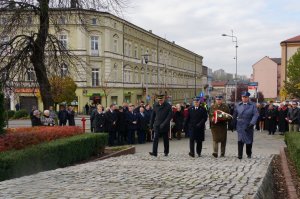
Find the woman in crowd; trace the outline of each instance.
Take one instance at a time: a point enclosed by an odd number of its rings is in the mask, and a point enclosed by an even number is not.
[[[277,116],[278,116],[277,111],[274,107],[274,105],[270,104],[266,113],[267,125],[267,130],[269,131],[269,135],[274,135],[276,130]]]
[[[32,126],[41,126],[42,125],[40,117],[40,111],[38,110],[34,110],[32,114],[32,119],[31,117],[32,121]]]
[[[45,110],[44,113],[45,114],[41,117],[41,121],[42,125],[47,126],[55,126],[55,120],[51,117],[50,116],[50,112],[49,110]]]
[[[182,108],[180,104],[176,104],[176,110],[174,114],[173,115],[173,121],[175,124],[174,129],[175,135],[176,133],[176,137],[179,141],[181,138],[181,133],[183,129],[184,117]]]
[[[258,107],[259,117],[258,119],[259,123],[259,129],[261,133],[264,129],[265,125],[266,113],[266,109],[264,104],[260,104],[259,109]]]
[[[97,104],[97,109],[94,113],[93,115],[94,119],[93,117],[93,122],[94,132],[97,133],[101,132],[105,132],[105,113],[103,111],[103,106],[99,104],[98,106]]]

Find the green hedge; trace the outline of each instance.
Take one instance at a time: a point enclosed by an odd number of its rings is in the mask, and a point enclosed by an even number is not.
[[[15,112],[14,117],[14,119],[18,119],[28,117],[29,114],[28,114],[27,110],[23,109],[20,110]]]
[[[300,176],[300,133],[298,132],[290,132],[285,134],[285,141],[287,145],[288,151],[290,157],[294,162],[298,173]]]
[[[10,119],[14,117],[15,113],[15,111],[13,110],[9,110],[5,112],[5,116],[8,116],[8,119]]]
[[[89,133],[66,138],[60,139],[46,143],[41,144],[21,150],[4,152],[0,154],[0,181],[31,174],[36,173],[42,171],[54,169],[61,167],[65,167],[81,161],[85,160],[103,150],[107,142],[107,134],[94,134]]]

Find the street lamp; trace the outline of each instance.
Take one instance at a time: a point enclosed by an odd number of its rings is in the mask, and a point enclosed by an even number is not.
[[[236,48],[235,54],[236,52],[235,59],[236,68],[235,77],[235,88],[236,86],[235,91],[235,104],[237,100],[237,87],[238,89],[237,82],[237,57],[238,59],[237,55],[238,41],[236,36],[234,35],[233,34],[233,30],[231,31],[232,33],[231,35],[223,34],[221,35],[223,36],[230,37],[232,38],[232,42],[236,43],[235,44],[235,50]]]
[[[148,66],[147,64],[149,60],[149,54],[147,53],[143,55],[141,55],[143,59],[145,64],[146,64],[145,69],[145,78],[146,80],[145,79],[146,91],[146,103],[148,103],[150,99],[148,95]]]

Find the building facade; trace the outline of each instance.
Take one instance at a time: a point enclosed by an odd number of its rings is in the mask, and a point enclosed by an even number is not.
[[[298,51],[296,50],[300,50],[300,35],[294,37],[283,41],[280,43],[281,49],[281,60],[282,60],[281,64],[280,77],[281,75],[280,87],[283,88],[284,86],[284,81],[288,80],[287,79],[287,67],[289,59]]]
[[[281,59],[279,58],[270,58],[267,56],[265,56],[257,62],[252,66],[253,70],[253,82],[258,82],[258,86],[257,88],[259,92],[262,92],[265,98],[272,99],[276,100],[279,94],[280,86],[281,78],[280,80],[280,75]]]
[[[84,68],[81,70],[75,70],[66,65],[64,71],[72,76],[78,87],[76,91],[76,98],[72,104],[77,106],[77,112],[82,112],[85,104],[98,103],[108,106],[112,103],[120,105],[124,102],[135,104],[142,100],[150,103],[154,102],[155,95],[159,90],[167,93],[170,102],[175,103],[190,99],[199,93],[203,88],[203,74],[202,63],[203,57],[170,41],[164,39],[125,20],[106,12],[100,12],[93,10],[84,10],[86,22],[85,29],[80,25],[72,15],[77,15],[74,9],[59,17],[60,31],[55,31],[53,27],[50,27],[51,32],[56,35],[64,46],[79,57],[84,61]],[[37,102],[39,107],[42,107],[40,95],[29,92],[23,92],[21,87],[18,93],[12,93],[10,103],[11,109],[14,109],[16,102],[25,106],[24,97]]]

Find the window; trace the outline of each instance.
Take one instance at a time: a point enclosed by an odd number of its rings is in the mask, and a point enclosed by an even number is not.
[[[91,55],[95,56],[99,56],[99,37],[97,36],[91,36]]]
[[[115,21],[114,26],[115,30],[117,27],[117,23]]]
[[[93,87],[98,86],[99,86],[99,69],[93,68],[92,71],[92,85]]]
[[[139,83],[139,70],[137,66],[136,66],[134,70],[134,81],[135,83]]]
[[[128,56],[131,57],[131,43],[129,43],[128,46]]]
[[[125,67],[124,70],[124,82],[131,82],[131,68],[129,67]]]
[[[138,51],[137,53],[138,49],[136,44],[135,46],[134,51],[134,58],[138,58]]]
[[[35,81],[35,73],[33,69],[34,68],[30,68],[28,69],[27,70],[27,79],[25,80],[30,81]]]
[[[118,37],[119,39],[118,35],[114,35],[113,38],[113,52],[117,53],[118,51]]]
[[[58,24],[66,24],[66,18],[63,16],[61,16],[58,20]]]
[[[27,18],[27,25],[31,25],[32,23],[32,18],[33,17],[29,16]]]
[[[59,38],[58,38],[61,44],[64,48],[65,49],[67,49],[67,35],[59,35]]]
[[[112,73],[113,71],[112,78],[113,76],[113,81],[116,81],[114,82],[118,81],[118,67],[116,63],[115,62],[113,70]]]
[[[91,21],[92,25],[97,25],[97,19],[96,18],[92,18]]]
[[[67,76],[68,72],[68,66],[64,63],[63,63],[60,68],[61,72],[61,77],[63,77]]]
[[[111,103],[114,104],[119,104],[117,103],[118,101],[118,96],[111,96]]]

